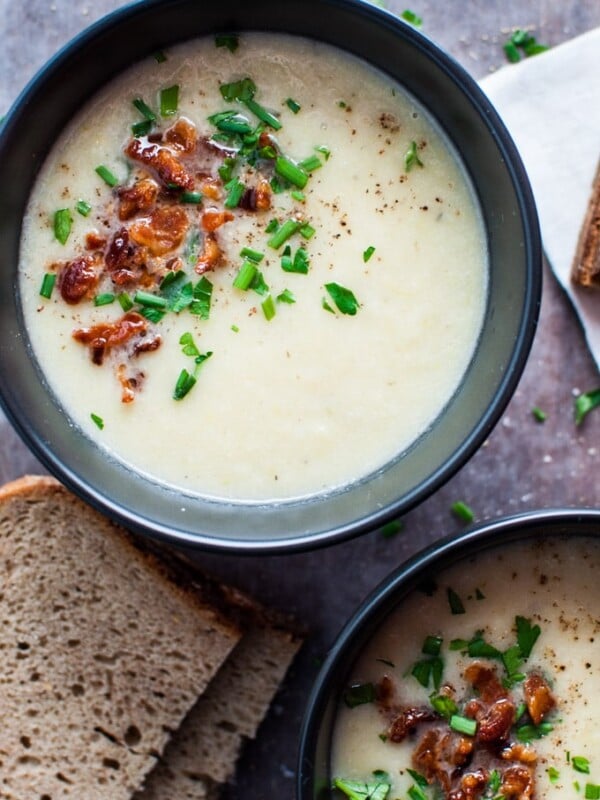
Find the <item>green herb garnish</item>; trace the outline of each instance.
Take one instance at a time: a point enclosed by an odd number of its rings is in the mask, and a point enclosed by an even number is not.
[[[275,159],[275,170],[277,174],[302,190],[306,185],[308,181],[308,175],[301,166],[297,164],[287,157],[279,156]]]
[[[247,260],[242,265],[233,282],[233,286],[243,291],[245,291],[249,289],[256,275],[257,271],[255,264]]]
[[[359,307],[359,302],[351,290],[334,282],[330,282],[324,286],[340,313],[353,316],[356,314]]]
[[[249,260],[256,264],[260,263],[264,257],[264,253],[259,252],[245,246],[240,252],[241,257]]]
[[[311,239],[315,233],[316,229],[308,223],[303,223],[299,229],[300,235],[307,240]]]
[[[294,295],[289,289],[285,289],[277,296],[276,301],[281,302],[288,304],[293,304],[297,301]]]
[[[54,215],[54,221],[53,225],[54,229],[54,236],[61,244],[65,244],[70,234],[73,220],[69,208],[57,210]]]
[[[386,800],[391,788],[391,782],[389,776],[384,771],[378,770],[373,772],[374,780],[370,782],[365,782],[336,778],[333,779],[333,787],[339,790],[352,800]]]
[[[269,294],[266,298],[261,304],[261,306],[264,315],[267,321],[272,320],[276,313],[276,307],[272,295]]]
[[[552,766],[546,769],[550,782],[554,784],[559,780],[560,774],[559,770]]]
[[[293,99],[291,98],[287,98],[285,102],[285,103],[291,111],[295,114],[296,114],[301,110],[301,106]]]
[[[95,171],[102,179],[108,186],[113,187],[119,183],[118,179],[105,165],[100,165],[94,169]]]
[[[498,770],[495,769],[490,772],[490,775],[488,781],[488,787],[493,797],[499,791],[502,781],[500,773]]]
[[[189,191],[185,191],[180,194],[179,199],[182,203],[191,204],[200,204],[203,198],[201,193],[197,192]]]
[[[477,729],[477,721],[454,713],[451,717],[449,722],[450,728],[457,732],[470,736],[474,736]]]
[[[82,216],[87,217],[91,211],[92,207],[89,203],[81,199],[80,198],[77,202],[75,207],[77,212]]]
[[[140,113],[146,121],[155,122],[157,118],[153,110],[146,104],[142,98],[135,98],[132,102],[134,106]]]
[[[211,302],[212,296],[213,286],[209,279],[203,275],[193,289],[193,298],[190,307],[190,312],[204,320],[208,320],[210,315]]]
[[[281,266],[284,271],[294,273],[307,274],[309,269],[310,263],[308,255],[304,248],[298,248],[292,260],[287,247],[281,259]]]
[[[528,32],[521,29],[517,29],[511,35],[508,40],[504,43],[503,47],[506,57],[511,63],[515,63],[521,60],[521,56],[530,57],[548,50],[548,46],[538,43],[533,35]]]
[[[468,524],[474,521],[475,517],[474,513],[470,506],[462,501],[457,501],[452,504],[451,509],[452,513],[462,522]]]
[[[117,297],[117,299],[123,311],[126,313],[131,310],[135,306],[129,294],[125,292],[121,292]]]
[[[251,283],[249,288],[256,292],[258,294],[262,296],[266,295],[269,291],[269,287],[267,284],[261,271],[257,269],[254,277]]]
[[[443,662],[441,658],[431,658],[418,661],[414,664],[411,670],[411,675],[425,688],[429,688],[431,681],[437,691],[441,684],[441,680],[443,672]]]
[[[110,304],[112,304],[116,298],[113,293],[102,293],[95,296],[94,301],[94,306],[98,307]]]
[[[417,145],[415,141],[411,141],[409,148],[405,154],[404,159],[405,167],[407,172],[411,170],[415,165],[422,167],[424,166],[418,155]]]
[[[220,85],[220,91],[224,100],[231,102],[235,100],[242,101],[252,99],[256,91],[256,86],[253,80],[249,76],[240,80]]]
[[[571,760],[572,767],[578,772],[585,774],[590,774],[590,765],[589,761],[586,757],[580,756],[573,756]]]
[[[600,800],[600,785],[598,784],[586,783],[585,787],[584,796],[585,800]]]
[[[238,49],[239,45],[239,38],[237,34],[217,34],[215,37],[215,43],[216,47],[220,48],[224,48],[228,49],[232,54]]]
[[[295,233],[303,226],[303,223],[294,219],[288,219],[276,229],[267,243],[272,249],[278,249]],[[271,232],[269,229],[271,222],[267,228],[267,232]]]
[[[152,308],[162,310],[167,308],[167,300],[163,297],[140,290],[138,290],[133,298],[135,302],[147,308]]]
[[[369,246],[363,253],[363,262],[366,263],[370,260],[375,251],[375,247],[373,246]]]
[[[579,395],[574,401],[575,424],[580,426],[587,414],[595,408],[600,407],[600,388]]]
[[[180,373],[175,386],[173,394],[173,399],[180,400],[184,398],[191,390],[197,381],[198,374],[202,364],[212,356],[212,352],[201,353],[197,347],[190,332],[185,332],[180,338],[179,342],[182,346],[182,354],[194,358],[195,366],[193,373],[188,372],[184,367]]]
[[[163,118],[174,116],[177,112],[179,100],[179,86],[175,84],[160,91],[160,113]]]
[[[44,297],[46,299],[50,299],[56,282],[57,278],[56,274],[52,273],[45,273],[43,277],[39,292],[40,296]]]
[[[541,423],[545,422],[547,418],[547,414],[542,410],[538,407],[533,407],[531,411],[532,415],[536,422]]]
[[[314,154],[302,160],[299,164],[300,168],[306,172],[310,173],[322,167],[322,161]]]
[[[429,696],[430,703],[434,710],[441,716],[448,720],[454,715],[458,714],[459,708],[455,701],[450,697],[446,695],[442,695],[433,693]]]
[[[449,586],[447,589],[447,596],[451,612],[453,615],[464,614],[465,610],[464,604],[458,594]]]
[[[441,650],[441,646],[443,642],[443,638],[439,636],[428,635],[425,639],[423,643],[421,653],[432,656],[439,656]]]
[[[234,178],[228,183],[224,187],[227,192],[227,196],[224,202],[224,206],[229,209],[236,208],[239,204],[245,191],[245,186],[237,177]]]
[[[158,51],[154,53],[154,58],[158,64],[163,63],[167,60],[167,58],[166,54],[162,51]]]
[[[94,413],[90,414],[91,419],[98,428],[98,429],[103,430],[104,426],[104,422],[103,418],[98,415]]]
[[[534,645],[539,637],[541,630],[539,625],[531,625],[530,620],[521,616],[516,616],[515,621],[517,632],[517,642],[521,652],[521,656],[525,659],[529,658]]]
[[[404,524],[401,520],[394,520],[384,525],[381,529],[381,535],[385,538],[391,538],[393,537],[403,530]]]
[[[345,690],[343,694],[344,701],[347,707],[352,708],[357,706],[374,702],[376,698],[376,691],[373,683],[367,682],[369,683],[357,684],[352,685]]]
[[[553,725],[549,723],[543,722],[536,726],[534,724],[521,726],[516,729],[516,735],[518,740],[522,742],[527,743],[541,738],[549,733],[553,730]]]
[[[422,18],[412,11],[407,9],[401,13],[400,17],[402,19],[415,27],[422,27]]]

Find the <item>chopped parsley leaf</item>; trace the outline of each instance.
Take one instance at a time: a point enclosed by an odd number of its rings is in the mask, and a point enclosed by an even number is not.
[[[574,401],[575,423],[576,425],[580,425],[589,412],[595,408],[600,407],[600,387],[596,389],[579,395]]]
[[[351,290],[335,282],[326,283],[324,287],[333,301],[335,305],[342,314],[355,316],[359,307],[359,302]]]

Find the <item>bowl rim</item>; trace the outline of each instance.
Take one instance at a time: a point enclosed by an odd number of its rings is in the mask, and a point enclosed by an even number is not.
[[[314,759],[321,722],[332,697],[338,696],[341,677],[351,666],[362,647],[372,637],[372,632],[388,615],[418,584],[431,567],[445,569],[462,560],[501,545],[538,538],[567,536],[575,527],[585,525],[585,532],[574,531],[573,535],[600,539],[600,509],[582,508],[551,508],[538,509],[502,517],[477,524],[456,535],[449,535],[425,547],[395,569],[371,591],[352,613],[335,638],[319,671],[307,700],[300,731],[296,767],[296,800],[316,800],[313,770]]]
[[[140,508],[126,508],[101,492],[62,458],[54,453],[50,444],[28,418],[23,418],[20,407],[5,397],[4,391],[0,391],[0,403],[13,426],[42,463],[74,492],[100,511],[128,527],[171,543],[219,552],[262,555],[297,552],[341,542],[382,525],[417,505],[443,485],[469,460],[491,432],[514,393],[528,358],[537,324],[541,300],[542,272],[542,250],[538,219],[532,192],[523,164],[511,136],[486,95],[467,71],[451,56],[422,33],[392,13],[361,0],[317,0],[317,4],[345,7],[355,15],[367,17],[407,40],[459,88],[497,147],[514,191],[523,232],[524,262],[526,269],[525,289],[517,334],[494,395],[484,412],[452,453],[422,480],[383,508],[373,508],[359,519],[337,523],[322,530],[296,533],[293,537],[285,535],[285,529],[280,526],[280,533],[268,539],[226,537],[187,528],[175,519],[167,524],[145,516]],[[34,75],[10,109],[0,134],[0,139],[9,134],[19,115],[51,77],[91,42],[108,33],[116,26],[143,13],[169,4],[169,0],[135,0],[98,20],[70,40]],[[256,502],[237,506],[249,513]],[[284,507],[287,501],[276,501],[275,505]],[[315,497],[327,499],[326,493]]]

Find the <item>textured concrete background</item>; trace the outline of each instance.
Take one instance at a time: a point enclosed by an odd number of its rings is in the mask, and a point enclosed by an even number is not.
[[[513,401],[487,442],[462,471],[431,498],[406,516],[404,532],[393,539],[384,539],[379,532],[315,553],[252,560],[213,556],[197,558],[211,570],[253,592],[264,601],[296,614],[312,631],[309,642],[291,672],[257,740],[247,747],[234,785],[227,794],[227,799],[261,800],[292,797],[298,731],[310,685],[321,656],[357,603],[389,572],[424,545],[461,528],[448,509],[459,498],[471,504],[478,521],[541,507],[576,506],[600,507],[600,411],[593,412],[579,429],[573,426],[573,394],[600,386],[600,378],[585,347],[575,315],[551,275],[546,270],[541,319],[533,351]],[[410,0],[410,7],[424,18],[423,30],[458,59],[477,78],[505,64],[502,45],[512,27],[532,26],[539,41],[553,45],[600,24],[600,2],[593,0]],[[0,74],[0,113],[4,112],[36,70],[69,38],[107,12],[125,4],[112,0],[19,0],[0,0]],[[0,479],[5,480],[41,468],[3,420],[0,424]],[[545,409],[549,419],[540,426],[530,414],[535,405]],[[386,7],[399,13],[407,6],[400,0],[389,0]]]

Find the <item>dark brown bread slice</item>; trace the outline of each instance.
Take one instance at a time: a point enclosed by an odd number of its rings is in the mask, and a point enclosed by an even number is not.
[[[144,789],[136,794],[134,800],[204,800],[218,796],[219,785],[225,783],[233,776],[236,762],[245,739],[254,737],[276,691],[301,642],[299,638],[264,619],[255,619],[228,659],[170,741],[161,760],[147,778]]]
[[[152,555],[140,552],[127,534],[82,503],[51,478],[24,478],[0,489],[0,707],[3,711],[0,732],[0,799],[5,800],[129,800],[179,724],[239,640],[240,630],[192,588],[179,588],[172,573]]]
[[[571,276],[574,283],[584,287],[600,289],[600,160],[599,162],[586,214],[581,228],[576,252],[573,264]]]

